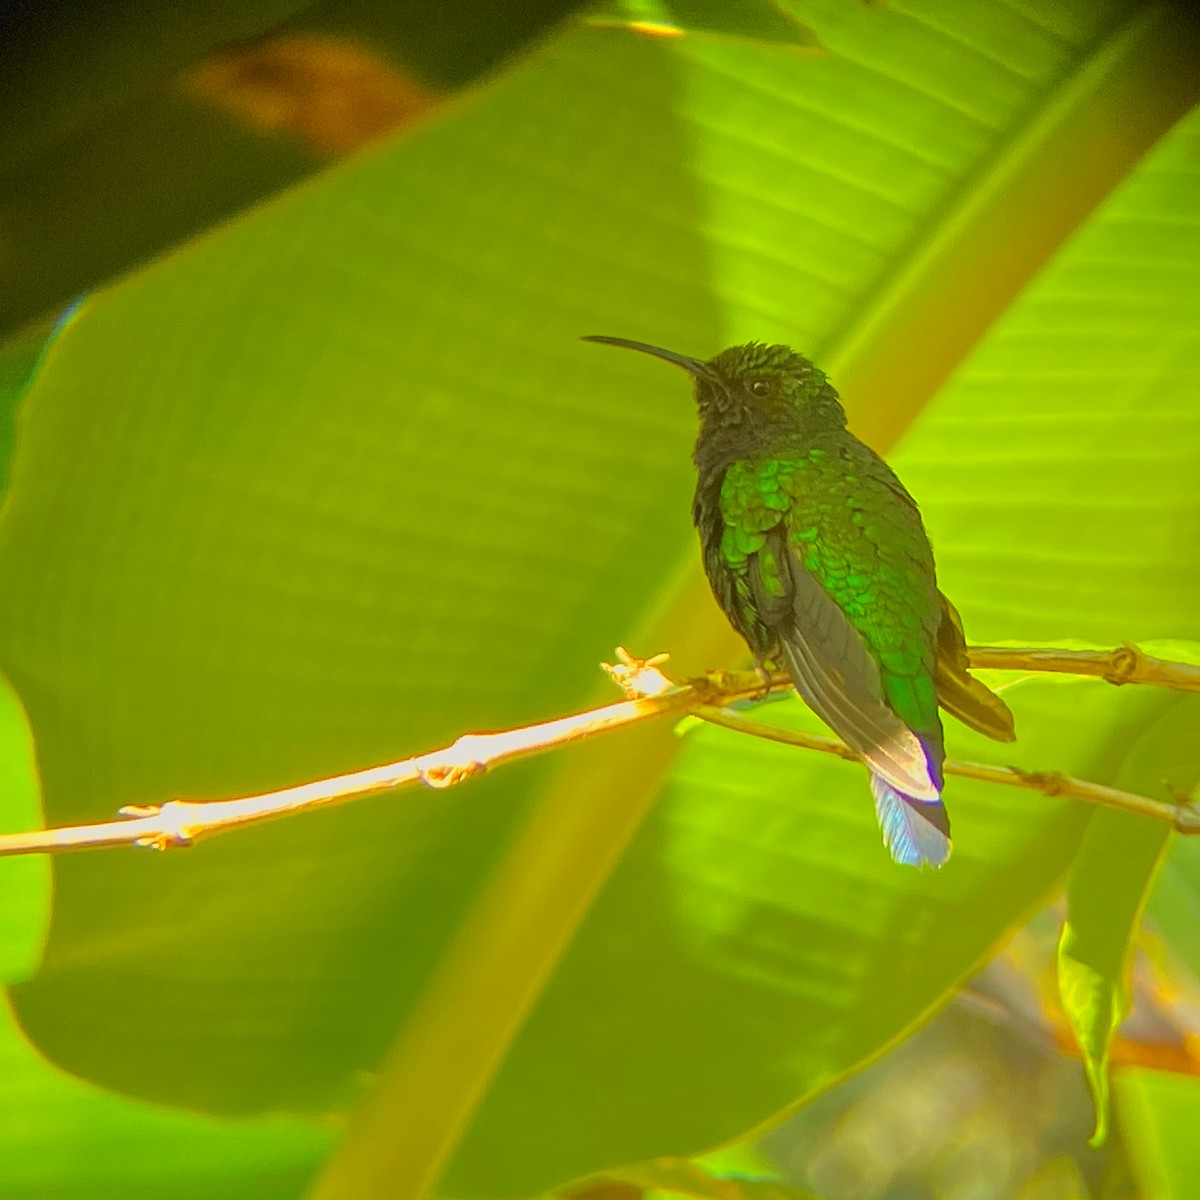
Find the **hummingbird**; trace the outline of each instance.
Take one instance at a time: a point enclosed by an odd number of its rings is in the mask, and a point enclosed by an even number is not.
[[[675,364],[692,375],[700,424],[693,455],[697,478],[692,507],[704,568],[716,600],[752,652],[760,673],[770,664],[786,668],[800,697],[866,764],[884,843],[896,862],[916,866],[945,864],[950,852],[950,824],[942,801],[944,748],[939,706],[995,741],[1014,741],[1014,720],[1003,700],[970,674],[962,619],[937,585],[932,549],[916,502],[884,460],[849,431],[843,405],[823,371],[787,345],[752,343],[732,347],[705,361],[625,338],[594,335],[583,339],[642,352]]]

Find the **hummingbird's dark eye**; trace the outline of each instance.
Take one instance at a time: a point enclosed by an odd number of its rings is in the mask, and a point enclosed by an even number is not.
[[[760,398],[764,398],[770,395],[772,390],[771,383],[768,379],[758,379],[751,382],[749,389],[753,395]]]

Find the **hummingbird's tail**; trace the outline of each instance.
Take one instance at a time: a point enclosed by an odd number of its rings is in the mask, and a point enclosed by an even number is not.
[[[940,800],[921,800],[900,792],[881,776],[871,771],[870,786],[876,802],[876,810],[884,842],[894,861],[905,865],[941,867],[950,855],[950,829],[947,812]]]

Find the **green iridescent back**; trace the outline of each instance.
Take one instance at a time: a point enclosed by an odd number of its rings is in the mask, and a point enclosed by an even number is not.
[[[915,506],[884,461],[848,433],[822,435],[811,447],[781,455],[737,460],[725,470],[719,489],[720,543],[705,546],[705,567],[723,609],[761,659],[772,655],[778,639],[756,594],[784,599],[791,564],[778,562],[779,546],[786,545],[801,568],[818,581],[862,638],[879,669],[884,695],[892,710],[915,732],[941,738],[934,681],[937,630],[941,619],[931,550]]]

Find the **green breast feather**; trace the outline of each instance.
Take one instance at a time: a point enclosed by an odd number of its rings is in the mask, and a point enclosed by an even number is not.
[[[937,701],[933,681],[936,633],[940,617],[930,548],[915,509],[896,488],[889,469],[873,456],[856,459],[817,447],[792,457],[734,463],[726,472],[719,497],[724,528],[720,548],[721,567],[729,575],[727,592],[736,609],[729,614],[754,646],[766,644],[779,635],[766,627],[754,595],[755,584],[768,595],[785,601],[790,564],[780,564],[773,549],[785,544],[798,566],[818,580],[862,638],[879,668],[885,696],[896,715],[917,733],[938,730]]]

